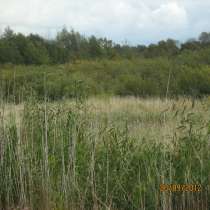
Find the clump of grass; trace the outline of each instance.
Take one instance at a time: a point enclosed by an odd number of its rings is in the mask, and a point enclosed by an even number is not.
[[[91,105],[83,101],[78,101],[74,103],[40,104],[35,100],[28,100],[18,118],[18,122],[13,115],[1,116],[0,133],[1,137],[0,148],[0,209],[22,208],[50,210],[85,209],[108,209],[112,210],[121,209],[145,209],[149,210],[160,209],[209,209],[209,188],[207,187],[209,183],[210,165],[209,151],[210,147],[209,140],[209,124],[202,120],[203,116],[196,113],[190,113],[190,109],[177,108],[161,109],[160,113],[165,112],[165,118],[161,119],[163,114],[138,112],[140,119],[135,122],[150,125],[154,123],[160,124],[158,128],[165,126],[173,118],[177,127],[171,135],[171,144],[164,144],[166,142],[148,135],[131,135],[130,131],[133,120],[137,118],[131,112],[121,113],[97,112],[91,111]],[[204,187],[201,193],[185,192],[174,193],[166,192],[160,192],[159,185],[164,184],[200,184]]]

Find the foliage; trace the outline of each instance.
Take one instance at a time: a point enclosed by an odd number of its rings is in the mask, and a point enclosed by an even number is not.
[[[50,100],[59,100],[65,98],[71,98],[75,97],[75,92],[78,87],[75,86],[76,82],[81,88],[87,97],[97,95],[117,95],[124,96],[131,95],[139,97],[156,96],[165,98],[168,85],[168,97],[186,96],[201,97],[210,94],[210,67],[207,65],[197,65],[194,63],[188,63],[188,54],[183,54],[183,56],[174,61],[167,58],[139,59],[116,59],[112,61],[108,59],[96,61],[89,61],[81,60],[73,64],[57,65],[28,66],[16,65],[0,65],[1,95],[5,100],[17,103],[25,101],[29,96],[34,95],[41,101],[45,96]]]
[[[29,95],[34,94],[40,99],[43,99],[46,93],[49,99],[54,100],[74,97],[74,84],[80,80],[86,95],[86,96],[104,94],[125,96],[130,95],[145,97],[149,96],[170,97],[176,97],[180,95],[184,95],[196,97],[201,97],[210,93],[209,73],[210,71],[210,46],[208,41],[209,37],[209,33],[202,33],[198,40],[189,40],[181,45],[176,41],[171,39],[147,46],[131,46],[127,44],[122,45],[116,44],[105,38],[98,38],[94,36],[86,37],[73,30],[69,31],[65,28],[57,34],[56,38],[52,40],[48,40],[43,38],[38,35],[31,34],[27,36],[15,33],[7,27],[0,39],[0,64],[1,78],[2,96],[9,101],[13,100],[17,103],[25,100]],[[42,80],[45,74],[46,84]]]
[[[87,37],[73,30],[69,31],[64,27],[61,31],[58,32],[55,38],[50,40],[34,34],[27,35],[27,36],[20,33],[16,33],[8,27],[0,38],[0,63],[27,64],[25,65],[34,64],[38,65],[45,64],[58,64],[71,62],[73,64],[76,60],[87,59],[93,60],[109,58],[107,59],[124,58],[128,59],[137,58],[151,58],[164,57],[174,59],[176,56],[181,55],[183,51],[197,51],[210,48],[209,42],[210,38],[209,33],[204,32],[199,36],[198,40],[194,39],[189,40],[185,43],[180,44],[178,41],[172,39],[162,40],[156,44],[151,44],[148,46],[141,45],[131,46],[126,43],[124,44],[118,44],[105,38],[98,38],[94,36]],[[206,57],[208,56],[208,52],[203,51]]]

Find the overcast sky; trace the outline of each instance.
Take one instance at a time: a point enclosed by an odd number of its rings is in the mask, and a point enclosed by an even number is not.
[[[65,25],[68,28],[73,28],[83,34],[89,35],[92,34],[99,36],[107,37],[119,43],[126,40],[131,44],[147,44],[164,39],[171,38],[183,41],[189,38],[197,37],[203,31],[210,31],[210,0],[0,0],[0,30],[2,31],[5,26],[10,25],[16,31],[20,31],[25,33],[32,32],[40,33],[41,35],[51,37],[61,27]]]

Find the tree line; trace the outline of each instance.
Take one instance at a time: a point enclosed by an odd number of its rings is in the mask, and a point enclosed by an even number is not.
[[[188,96],[199,97],[210,95],[210,33],[203,32],[197,39],[191,39],[181,45],[176,41],[171,39],[147,46],[140,45],[134,46],[116,44],[110,40],[93,37],[86,37],[74,31],[69,31],[65,28],[59,32],[53,40],[45,39],[38,35],[31,34],[27,36],[19,33],[15,33],[8,27],[0,38],[0,97],[8,101],[13,101],[17,103],[24,101],[30,96],[34,96],[41,100],[46,96],[52,100],[59,100],[65,98],[82,98],[95,95],[112,95],[146,97],[150,96],[161,97],[166,97]]]
[[[210,47],[210,33],[203,32],[198,39],[191,39],[180,45],[178,41],[171,39],[161,41],[156,44],[150,44],[149,46],[141,45],[131,46],[127,44],[117,44],[112,41],[105,38],[98,38],[94,36],[87,37],[73,30],[69,31],[65,28],[58,32],[54,39],[46,39],[37,34],[33,34],[25,35],[21,33],[15,33],[11,28],[7,27],[4,32],[0,37],[0,63],[24,64],[28,65],[33,64],[39,65],[44,64],[61,64],[71,62],[82,59],[112,59],[123,58],[130,59],[138,57],[143,58],[166,57],[170,58],[178,55],[184,51],[195,51]]]

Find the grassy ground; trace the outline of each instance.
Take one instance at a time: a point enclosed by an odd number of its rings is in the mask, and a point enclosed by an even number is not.
[[[209,153],[210,146],[209,141],[209,99],[195,101],[181,97],[178,101],[173,100],[125,98],[111,98],[91,98],[86,101],[64,101],[40,104],[33,99],[22,105],[2,104],[1,108],[0,135],[1,139],[0,146],[0,209],[20,208],[39,209],[53,209],[57,210],[72,209],[108,209],[112,210],[125,209],[144,209],[148,210],[159,209],[187,209],[191,210],[204,209],[209,209],[210,158]],[[160,184],[199,184],[203,187],[201,192],[160,192]]]

